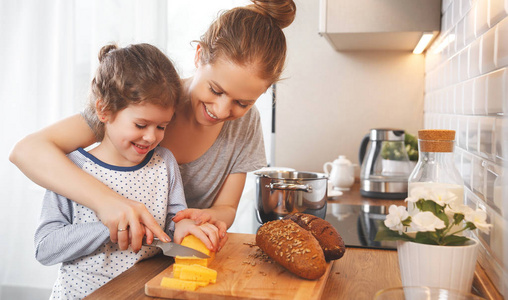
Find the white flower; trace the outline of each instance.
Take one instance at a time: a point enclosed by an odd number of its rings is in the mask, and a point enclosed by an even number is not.
[[[430,190],[426,188],[422,187],[416,187],[411,190],[411,196],[407,197],[405,201],[414,203],[423,198],[424,199],[429,199],[430,194],[429,192]]]
[[[451,203],[445,208],[445,212],[448,217],[453,218],[454,214],[461,214],[465,216],[468,213],[470,213],[474,211],[468,206],[464,204],[453,202],[455,203]]]
[[[419,199],[420,198],[414,197],[407,197],[405,200],[406,202],[411,203],[416,203]]]
[[[403,206],[390,205],[389,210],[389,214],[388,214],[384,223],[387,227],[394,231],[398,231],[400,235],[403,231],[404,230],[404,226],[401,222],[408,218],[408,213],[405,207]]]
[[[465,220],[468,222],[472,222],[478,229],[487,234],[489,233],[491,225],[486,223],[486,219],[487,217],[486,213],[482,210],[476,209],[478,210],[474,211],[472,209],[467,213],[465,215]]]
[[[453,193],[449,191],[446,189],[435,189],[431,191],[431,196],[425,199],[431,199],[439,205],[442,206],[449,204],[455,203],[457,199],[457,196]]]
[[[445,223],[431,212],[427,211],[423,212],[420,212],[413,216],[411,225],[415,230],[424,232],[429,231],[434,231],[437,229],[441,229],[445,227]]]
[[[418,187],[411,190],[411,197],[406,198],[406,202],[410,202],[414,203],[421,199],[431,200],[435,202],[441,206],[455,202],[457,200],[457,196],[445,188],[431,188]]]

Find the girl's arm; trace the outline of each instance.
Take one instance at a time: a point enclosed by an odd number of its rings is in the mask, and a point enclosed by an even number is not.
[[[195,236],[203,242],[207,248],[211,250],[216,252],[217,247],[219,242],[219,238],[218,229],[216,226],[209,223],[206,223],[198,225],[193,220],[187,219],[183,219],[176,223],[175,225],[174,242],[180,244],[185,236],[191,234]]]
[[[68,261],[91,254],[108,241],[109,237],[108,229],[100,222],[73,223],[73,206],[71,201],[60,195],[48,190],[44,197],[39,225],[36,230],[34,239],[35,243],[35,256],[38,261],[45,265],[51,265]]]
[[[111,240],[118,243],[122,250],[127,249],[129,245],[129,235],[131,235],[131,247],[135,252],[140,250],[146,226],[147,241],[151,242],[154,234],[162,240],[169,241],[169,238],[143,204],[124,198],[78,167],[67,158],[66,154],[80,147],[86,147],[95,142],[95,137],[82,116],[78,114],[60,121],[28,136],[17,143],[12,150],[9,158],[27,177],[43,187],[62,195],[94,210],[101,220],[109,228]],[[129,230],[118,233],[118,228],[128,228]]]

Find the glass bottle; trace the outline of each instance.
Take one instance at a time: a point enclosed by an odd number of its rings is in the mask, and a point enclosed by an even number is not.
[[[455,134],[455,130],[419,130],[418,135],[419,157],[416,165],[408,180],[408,197],[414,197],[423,193],[426,195],[433,194],[437,194],[441,191],[446,191],[456,195],[455,203],[460,204],[464,204],[464,182],[455,164],[453,155]],[[414,215],[415,208],[413,203],[408,203],[408,211],[410,215]]]

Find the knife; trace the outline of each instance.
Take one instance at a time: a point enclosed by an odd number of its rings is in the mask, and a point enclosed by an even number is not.
[[[144,238],[143,241],[143,246],[154,247],[160,247],[163,251],[164,255],[173,257],[178,256],[194,256],[200,258],[209,258],[209,256],[201,252],[191,248],[177,244],[173,242],[161,242],[158,238],[154,238],[152,244],[147,244]]]

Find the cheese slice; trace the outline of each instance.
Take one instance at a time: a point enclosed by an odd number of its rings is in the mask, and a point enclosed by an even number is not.
[[[175,278],[186,280],[202,282],[216,283],[217,271],[197,264],[193,265],[189,265],[173,264],[173,274]]]
[[[215,252],[210,251],[203,242],[193,235],[188,235],[182,240],[181,245],[186,246],[199,251],[211,257],[207,259],[203,259],[195,257],[194,256],[190,257],[176,256],[175,259],[175,263],[177,264],[192,265],[196,264],[201,266],[208,267],[213,260],[215,256]]]
[[[197,282],[193,281],[182,280],[177,278],[163,277],[161,281],[161,286],[168,288],[175,289],[191,291],[195,291],[198,287],[199,286]]]

